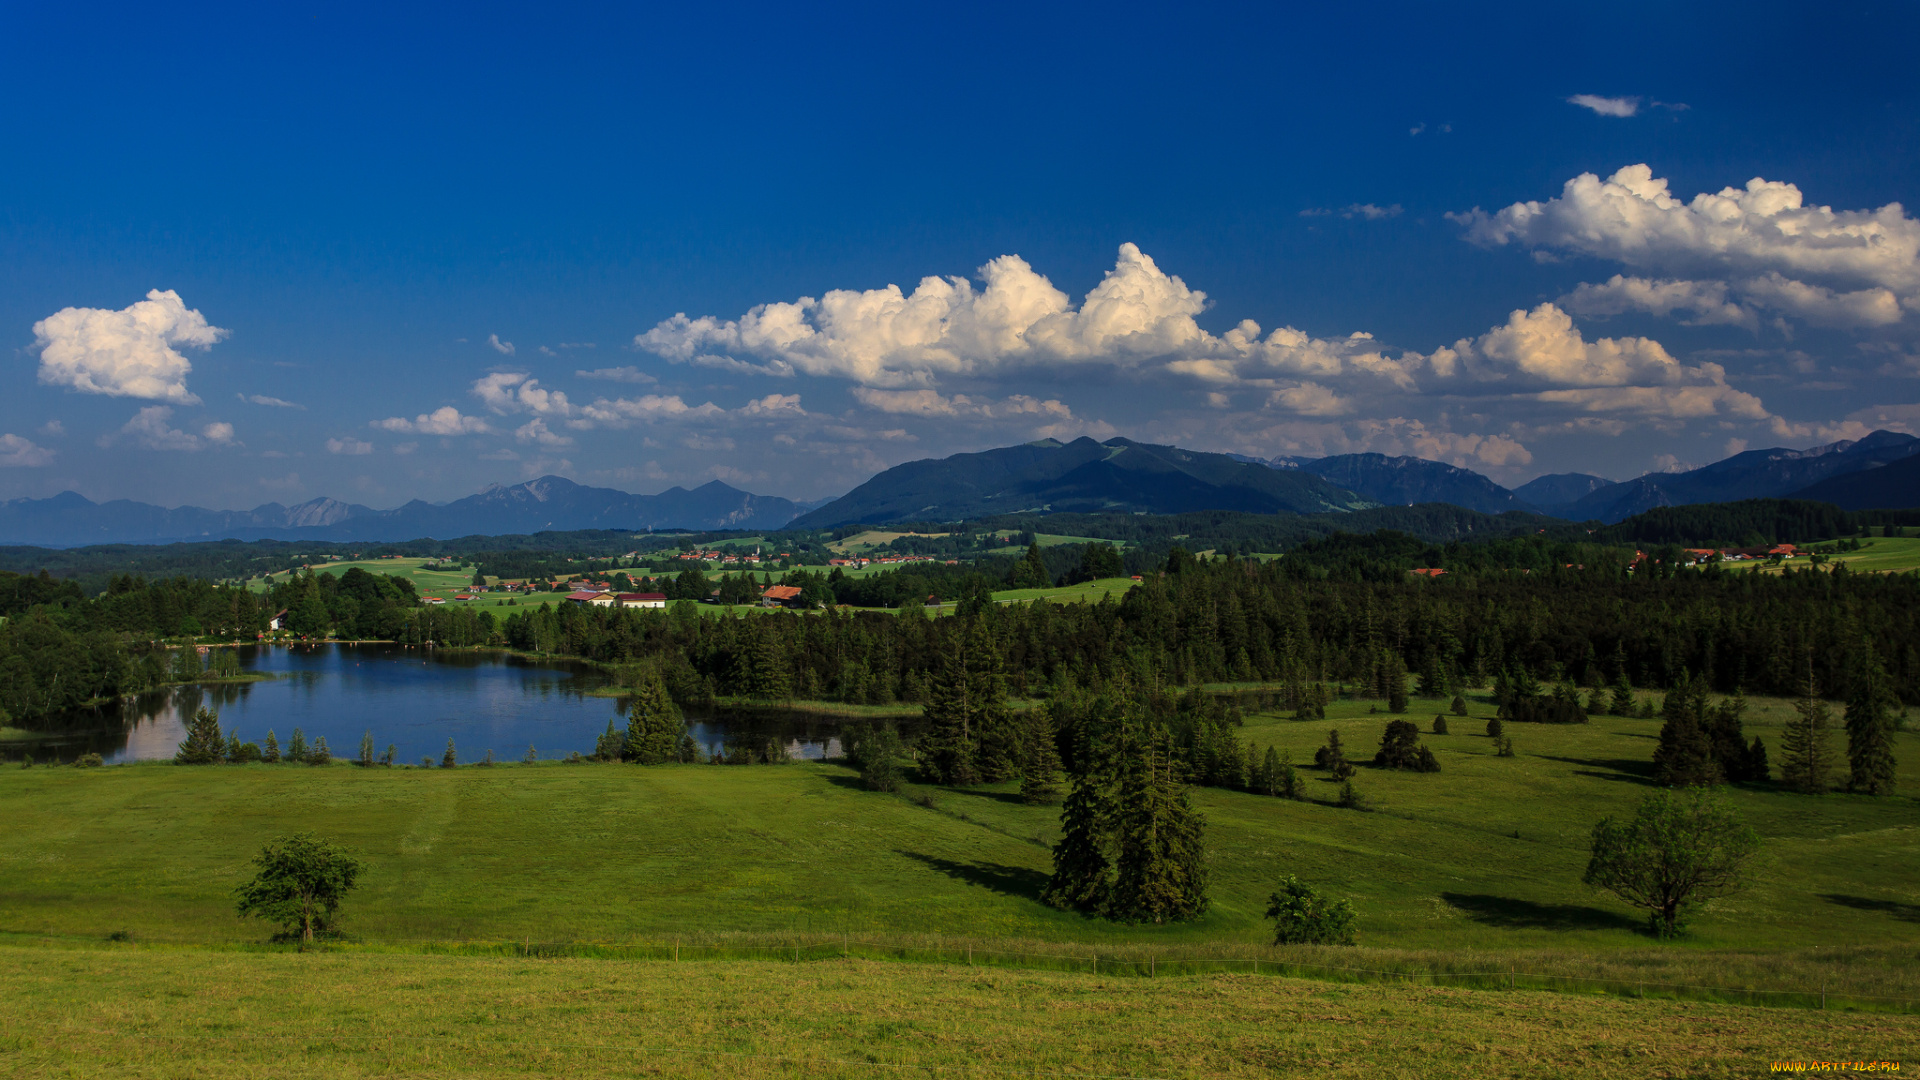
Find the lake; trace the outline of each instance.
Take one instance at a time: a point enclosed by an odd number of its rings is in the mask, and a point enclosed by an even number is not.
[[[462,765],[482,760],[490,749],[498,761],[522,761],[531,745],[542,760],[592,753],[609,720],[624,731],[623,699],[588,695],[608,685],[608,677],[588,666],[568,661],[531,660],[498,652],[431,650],[379,644],[323,644],[306,646],[241,646],[236,649],[243,670],[275,676],[268,680],[238,684],[176,687],[141,695],[132,702],[70,713],[40,724],[34,739],[0,744],[10,759],[30,751],[36,759],[69,761],[91,751],[112,762],[170,759],[185,736],[186,721],[203,705],[219,712],[222,729],[236,729],[242,741],[261,742],[271,728],[284,751],[295,728],[301,728],[308,742],[324,736],[335,758],[356,757],[363,732],[371,731],[378,754],[395,744],[397,763],[439,762],[451,737]],[[794,759],[839,756],[838,718],[772,707],[692,713],[694,739],[710,752],[731,739],[779,742]]]

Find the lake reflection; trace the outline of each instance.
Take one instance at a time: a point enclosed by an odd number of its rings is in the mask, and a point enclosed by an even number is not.
[[[490,749],[498,761],[519,761],[532,746],[540,758],[563,758],[573,751],[589,755],[610,719],[624,731],[623,701],[585,693],[608,685],[607,677],[587,666],[565,661],[532,661],[496,652],[459,652],[380,645],[324,645],[306,646],[244,646],[237,649],[243,670],[274,674],[272,680],[233,685],[180,687],[142,695],[132,702],[67,714],[42,724],[46,735],[27,744],[0,744],[9,758],[28,750],[38,759],[70,760],[91,751],[111,762],[169,759],[185,736],[186,721],[202,706],[218,711],[223,729],[236,729],[243,741],[260,742],[271,728],[284,751],[295,728],[301,728],[308,742],[324,736],[334,757],[356,757],[363,732],[371,731],[378,755],[393,743],[398,763],[439,762],[451,737],[462,763],[480,761]],[[763,745],[776,740],[796,759],[839,755],[836,719],[767,708],[691,716],[695,740],[711,753],[730,740]]]

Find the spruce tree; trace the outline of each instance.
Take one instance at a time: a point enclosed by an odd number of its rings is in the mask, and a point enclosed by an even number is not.
[[[1656,782],[1666,787],[1715,786],[1728,779],[1714,752],[1714,743],[1701,723],[1706,707],[1705,682],[1694,680],[1684,674],[1671,689],[1663,702],[1664,721],[1653,759]]]
[[[1607,711],[1613,715],[1623,717],[1632,717],[1635,711],[1633,690],[1623,671],[1615,679],[1611,688],[1611,696]]]
[[[1014,567],[1010,575],[1009,585],[1015,589],[1025,589],[1048,588],[1051,584],[1039,546],[1036,540],[1029,547],[1025,555]]]
[[[1304,800],[1305,796],[1304,784],[1290,759],[1290,752],[1282,752],[1278,766],[1276,793],[1280,797],[1292,800]]]
[[[305,761],[309,751],[302,729],[296,727],[289,741],[285,756],[286,760],[297,763]]]
[[[626,761],[647,765],[665,764],[676,759],[678,738],[682,728],[682,718],[657,670],[648,666],[640,673],[628,702],[629,721],[623,748]]]
[[[1259,773],[1258,793],[1270,796],[1280,795],[1282,764],[1278,751],[1270,745],[1265,751]]]
[[[1330,771],[1336,779],[1344,780],[1353,774],[1353,767],[1346,759],[1343,746],[1337,729],[1330,729],[1327,745],[1316,750],[1315,765]]]
[[[187,737],[179,746],[174,760],[176,764],[191,765],[209,764],[223,762],[226,757],[227,741],[220,728],[217,714],[206,708],[201,708],[195,712],[188,725]]]
[[[1105,910],[1111,886],[1112,862],[1107,855],[1112,827],[1112,766],[1106,747],[1091,738],[1083,739],[1074,756],[1080,765],[1062,809],[1062,836],[1053,849],[1053,871],[1042,897],[1043,902],[1057,908],[1092,914]]]
[[[274,732],[270,729],[263,743],[262,762],[275,763],[280,760],[281,754],[278,742]]]
[[[1023,803],[1036,804],[1052,802],[1058,793],[1057,784],[1061,763],[1052,722],[1046,710],[1038,708],[1026,710],[1021,723],[1020,793]]]
[[[454,739],[448,738],[447,746],[442,758],[441,767],[446,768],[455,768],[457,764],[457,757]]]
[[[1163,923],[1195,917],[1206,908],[1206,871],[1203,841],[1204,821],[1192,805],[1165,736],[1135,731],[1133,737],[1123,742],[1116,796],[1115,836],[1117,851],[1108,915],[1118,921]]]
[[[1795,703],[1795,718],[1789,721],[1781,735],[1781,781],[1788,787],[1805,794],[1820,794],[1829,790],[1832,765],[1831,738],[1831,715],[1827,703],[1818,697],[1818,688],[1813,676],[1809,657],[1807,674],[1802,685],[1802,695]]]
[[[1455,716],[1468,716],[1468,705],[1463,696],[1456,695],[1450,704],[1450,709]]]
[[[1892,751],[1893,708],[1897,705],[1887,675],[1869,643],[1862,643],[1845,712],[1849,765],[1848,790],[1871,795],[1892,794],[1896,784],[1896,761]]]
[[[928,729],[920,741],[920,759],[932,782],[948,785],[965,785],[1003,779],[1017,772],[1019,756],[1019,733],[1006,706],[1006,691],[998,654],[982,616],[974,616],[969,627],[955,638],[932,675],[923,715]]]
[[[614,720],[609,719],[606,730],[598,739],[593,757],[599,761],[617,761],[621,759],[625,743],[625,736],[616,731]]]
[[[324,736],[319,736],[316,740],[306,756],[306,762],[311,765],[318,766],[330,765],[332,758],[331,753]]]

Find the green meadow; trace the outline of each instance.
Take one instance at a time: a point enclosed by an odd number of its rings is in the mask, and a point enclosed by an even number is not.
[[[908,784],[899,795],[866,792],[849,769],[834,763],[746,766],[502,765],[451,770],[292,766],[9,768],[0,773],[0,930],[94,937],[125,930],[137,940],[213,944],[260,937],[232,917],[227,894],[266,838],[309,828],[363,851],[373,867],[348,916],[347,932],[366,941],[507,940],[620,941],[702,933],[943,935],[1114,946],[1258,946],[1269,932],[1262,913],[1275,879],[1292,872],[1356,903],[1363,945],[1420,950],[1646,949],[1637,914],[1580,884],[1588,832],[1602,816],[1627,813],[1646,793],[1657,722],[1600,717],[1587,726],[1510,726],[1518,756],[1496,758],[1482,718],[1448,718],[1453,735],[1426,735],[1444,770],[1435,775],[1361,770],[1355,781],[1372,811],[1336,807],[1332,782],[1308,769],[1313,799],[1302,803],[1202,787],[1194,795],[1208,819],[1213,908],[1198,922],[1164,927],[1121,926],[1057,911],[1038,903],[1058,829],[1058,807],[1023,805],[1009,785],[955,791]],[[1766,839],[1750,891],[1703,907],[1682,950],[1920,946],[1920,803],[1910,797],[1803,796],[1755,786],[1733,790],[1732,801]],[[1356,759],[1368,757],[1389,717],[1366,702],[1341,702],[1325,724],[1250,717],[1244,737],[1305,763],[1335,725]],[[1899,734],[1902,791],[1920,791],[1920,736]],[[1753,730],[1777,746],[1778,703],[1758,702]],[[1415,702],[1424,729],[1438,703]]]
[[[1765,839],[1749,891],[1705,905],[1682,940],[1660,944],[1642,933],[1639,915],[1580,884],[1588,832],[1601,816],[1627,813],[1645,794],[1657,722],[1601,716],[1584,726],[1509,725],[1517,756],[1496,758],[1480,700],[1443,735],[1423,735],[1443,765],[1438,775],[1359,771],[1366,812],[1334,806],[1333,784],[1310,770],[1308,802],[1195,788],[1208,824],[1212,909],[1189,925],[1114,925],[1041,905],[1059,809],[1021,803],[1011,785],[873,793],[838,762],[764,766],[494,765],[452,769],[148,765],[0,769],[0,1074],[183,1077],[328,1076],[895,1075],[902,1069],[1124,1076],[1747,1076],[1778,1060],[1915,1060],[1920,1034],[1920,802],[1911,797],[1799,796],[1755,785],[1728,795]],[[231,895],[263,841],[309,829],[358,850],[369,869],[344,911],[343,940],[306,954],[264,944],[269,928],[235,917]],[[1274,947],[1263,914],[1268,891],[1289,872],[1358,907],[1359,948]],[[1306,763],[1331,726],[1365,759],[1389,719],[1377,702],[1340,701],[1323,724],[1251,715],[1243,735]],[[1750,729],[1775,745],[1787,702],[1752,700]],[[1898,734],[1902,791],[1920,791],[1920,736]],[[1442,703],[1416,699],[1410,716],[1426,728]]]

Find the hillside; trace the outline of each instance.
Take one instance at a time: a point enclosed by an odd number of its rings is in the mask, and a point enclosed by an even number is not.
[[[1920,508],[1920,456],[1911,456],[1893,462],[1829,478],[1795,492],[1793,498],[1828,502],[1847,510]]]
[[[906,520],[941,521],[1023,512],[1125,513],[1170,514],[1209,510],[1303,514],[1363,509],[1375,503],[1310,474],[1248,463],[1223,454],[1205,453],[1117,438],[1102,443],[1084,437],[1067,444],[1049,440],[945,458],[910,462],[884,471],[840,499],[792,521],[791,528],[826,528],[855,523],[875,524]]]
[[[1385,506],[1401,506],[1424,503],[1445,503],[1489,514],[1535,509],[1507,489],[1476,472],[1435,461],[1406,456],[1390,457],[1376,452],[1332,456],[1300,463],[1296,467]]]
[[[1679,473],[1649,475],[1601,488],[1568,505],[1556,508],[1557,515],[1576,521],[1596,520],[1613,523],[1655,507],[1785,497],[1831,499],[1806,493],[1807,488],[1829,478],[1864,471],[1907,458],[1920,451],[1920,438],[1882,430],[1855,441],[1843,441],[1801,450],[1775,448],[1746,451],[1707,466]]]

